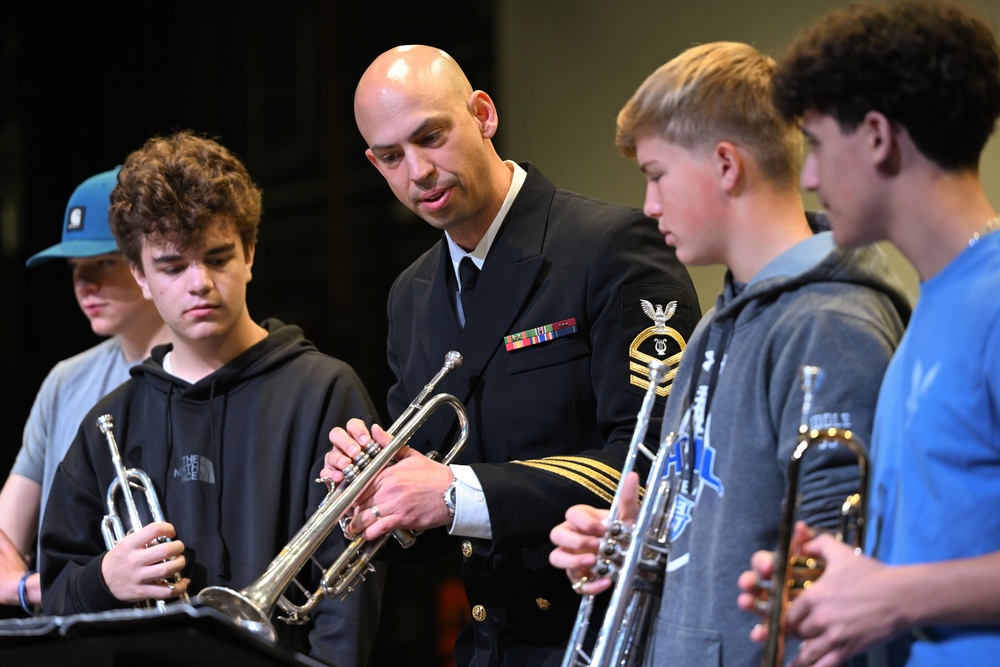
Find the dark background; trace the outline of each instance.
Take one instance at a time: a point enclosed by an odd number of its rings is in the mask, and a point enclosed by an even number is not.
[[[8,322],[0,329],[0,374],[4,387],[0,468],[7,472],[20,445],[21,433],[35,393],[48,370],[57,362],[98,342],[74,300],[68,267],[57,261],[26,270],[27,257],[59,241],[65,204],[73,190],[85,178],[114,167],[150,136],[187,128],[216,138],[241,158],[264,193],[264,213],[248,300],[254,319],[272,316],[300,325],[320,349],[353,364],[382,412],[391,376],[385,361],[385,299],[392,279],[440,236],[396,201],[384,181],[363,155],[365,147],[353,121],[353,89],[364,68],[380,53],[400,43],[426,43],[445,48],[462,65],[475,87],[485,89],[502,105],[494,88],[494,12],[491,0],[434,3],[285,1],[140,3],[1,3],[0,15],[0,304]],[[454,563],[435,569],[392,572],[375,664],[438,665],[441,649],[450,650],[449,628],[460,621],[466,603],[446,577]]]

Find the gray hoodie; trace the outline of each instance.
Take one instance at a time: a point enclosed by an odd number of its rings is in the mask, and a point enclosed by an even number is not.
[[[714,309],[704,316],[687,346],[663,420],[664,433],[674,431],[695,447],[676,447],[669,474],[682,474],[688,483],[671,527],[673,541],[660,611],[646,656],[651,664],[746,666],[760,664],[762,647],[749,641],[749,631],[761,619],[736,607],[737,579],[755,550],[776,548],[788,466],[802,418],[801,366],[817,365],[826,372],[814,400],[810,424],[850,428],[863,443],[868,441],[881,377],[902,334],[912,306],[898,278],[889,267],[885,255],[875,247],[843,252],[833,245],[829,232],[822,232],[790,249],[765,267],[747,286],[737,285],[729,274]],[[802,504],[798,517],[813,525],[835,526],[843,499],[857,487],[856,458],[843,447],[809,450],[799,482]],[[814,230],[826,225],[821,217],[811,215]]]

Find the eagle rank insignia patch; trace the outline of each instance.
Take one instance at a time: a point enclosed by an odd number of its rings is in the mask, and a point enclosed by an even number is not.
[[[671,301],[665,304],[655,304],[646,299],[639,299],[643,313],[652,321],[652,325],[639,333],[633,340],[629,347],[629,380],[631,384],[645,391],[649,385],[649,372],[648,365],[651,360],[655,359],[667,365],[669,370],[660,386],[656,390],[657,395],[663,397],[669,395],[686,343],[680,332],[666,325],[677,309],[677,301]]]

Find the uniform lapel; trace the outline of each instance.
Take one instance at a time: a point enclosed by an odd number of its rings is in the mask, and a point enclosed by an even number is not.
[[[437,268],[430,277],[414,279],[413,285],[414,301],[414,316],[417,321],[415,331],[428,332],[422,338],[428,381],[441,367],[448,351],[461,350],[461,329],[458,323],[451,292],[454,288],[446,273],[453,270],[451,264],[446,242],[443,238],[438,247],[438,255]]]
[[[456,371],[449,385],[457,397],[467,402],[483,372],[497,353],[503,350],[503,340],[533,294],[545,261],[542,246],[547,224],[547,215],[555,187],[541,174],[529,166],[528,176],[495,239],[485,262],[476,287],[476,299],[467,317],[467,324],[459,336],[458,348],[464,359],[462,367]],[[441,360],[447,349],[446,343],[441,349]]]

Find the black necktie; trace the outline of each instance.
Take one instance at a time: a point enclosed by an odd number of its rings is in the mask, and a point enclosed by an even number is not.
[[[469,317],[470,305],[473,299],[473,292],[477,283],[480,271],[471,258],[467,256],[460,261],[459,268],[460,286],[461,288],[460,295],[464,317],[467,324]]]

